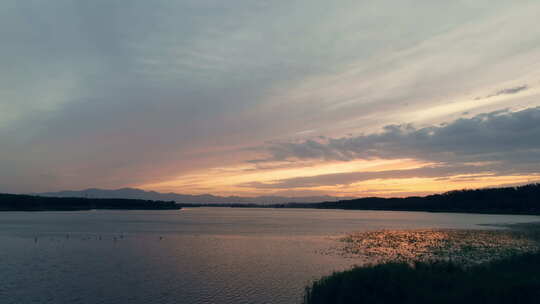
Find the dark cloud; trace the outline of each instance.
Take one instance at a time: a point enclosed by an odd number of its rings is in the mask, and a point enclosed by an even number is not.
[[[498,91],[494,96],[503,95],[515,94],[528,89],[528,85],[521,85],[523,86],[512,87],[514,88],[509,88]]]
[[[390,125],[383,128],[382,132],[376,134],[320,140],[309,140],[297,143],[281,143],[272,145],[267,149],[270,156],[267,160],[278,161],[305,159],[337,160],[344,161],[356,159],[388,159],[409,158],[440,163],[454,164],[480,162],[489,162],[497,164],[497,171],[504,167],[529,172],[540,172],[540,106],[515,112],[505,111],[498,111],[480,115],[470,118],[464,118],[442,125],[419,128],[409,124],[403,125]]]
[[[502,95],[512,95],[529,89],[529,87],[526,83],[525,85],[518,86],[510,88],[508,88],[500,90],[493,94],[491,94],[485,97],[478,97],[474,99],[476,100],[485,99]]]

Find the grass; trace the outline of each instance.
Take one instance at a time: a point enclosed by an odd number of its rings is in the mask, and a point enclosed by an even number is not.
[[[437,303],[437,304],[454,303],[464,304],[471,303],[479,304],[484,303],[496,304],[501,303],[540,303],[540,253],[527,253],[467,267],[461,265],[454,262],[438,261],[409,263],[405,262],[388,262],[381,264],[354,268],[348,271],[333,274],[322,278],[305,289],[304,304],[351,304],[368,303],[373,304],[396,303],[408,304]]]

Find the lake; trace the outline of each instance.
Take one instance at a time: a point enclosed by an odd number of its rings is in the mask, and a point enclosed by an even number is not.
[[[303,209],[188,208],[178,211],[93,211],[71,212],[0,212],[0,303],[24,304],[29,303],[145,303],[221,303],[299,303],[305,285],[323,275],[353,266],[358,260],[321,253],[336,244],[335,236],[357,231],[388,229],[443,228],[494,229],[484,225],[521,223],[539,221],[538,216],[462,214],[413,212],[323,210]]]

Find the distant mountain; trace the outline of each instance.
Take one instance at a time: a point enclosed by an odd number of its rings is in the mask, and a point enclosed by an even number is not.
[[[163,193],[152,191],[146,191],[134,188],[125,188],[112,190],[92,188],[78,191],[67,191],[40,193],[33,193],[33,195],[52,197],[72,197],[95,198],[106,198],[111,199],[115,198],[128,199],[156,200],[165,201],[175,201],[178,203],[197,203],[204,204],[227,203],[244,203],[267,204],[304,203],[327,202],[333,202],[341,200],[353,199],[350,197],[317,196],[295,197],[267,196],[249,197],[230,196],[226,197],[210,195],[211,194],[196,195],[192,195],[172,193]]]

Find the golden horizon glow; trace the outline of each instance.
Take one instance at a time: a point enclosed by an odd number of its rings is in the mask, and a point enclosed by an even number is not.
[[[186,175],[167,181],[137,185],[138,188],[163,192],[172,192],[196,195],[209,194],[231,196],[288,195],[292,196],[329,195],[341,197],[348,196],[360,197],[371,196],[389,197],[393,196],[400,197],[411,195],[423,195],[461,189],[482,188],[494,186],[525,183],[540,179],[540,175],[520,175],[498,176],[489,173],[473,174],[459,174],[443,177],[413,177],[401,178],[397,177],[375,178],[348,184],[291,187],[286,189],[258,188],[249,184],[253,183],[270,184],[283,180],[298,178],[305,178],[336,174],[361,172],[370,173],[400,170],[408,170],[437,165],[410,159],[397,159],[395,160],[365,160],[324,162],[320,161],[306,161],[295,163],[276,162],[260,168],[252,164],[242,164],[226,167],[217,167]]]

